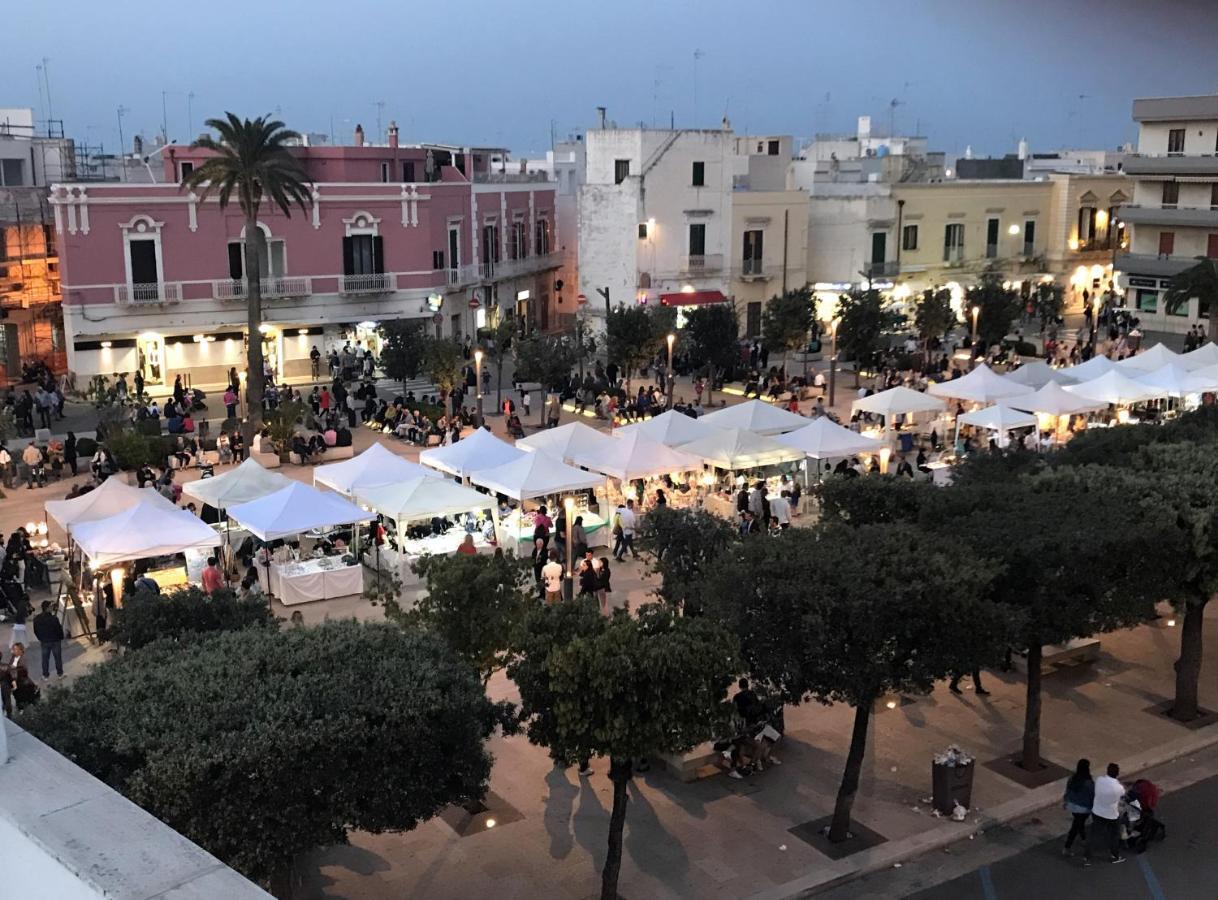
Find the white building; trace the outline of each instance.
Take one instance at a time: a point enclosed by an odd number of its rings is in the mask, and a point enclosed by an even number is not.
[[[1128,305],[1137,309],[1146,329],[1182,332],[1209,314],[1195,297],[1173,314],[1168,314],[1162,295],[1174,275],[1196,264],[1197,257],[1218,258],[1218,94],[1134,100],[1133,117],[1139,124],[1138,153],[1125,161],[1124,171],[1134,178],[1133,204],[1120,211],[1123,221],[1131,230],[1130,252],[1117,258]]]

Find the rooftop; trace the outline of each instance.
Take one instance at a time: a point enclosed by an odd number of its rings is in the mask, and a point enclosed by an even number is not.
[[[1218,94],[1175,97],[1134,99],[1132,119],[1139,122],[1172,121],[1185,121],[1203,119],[1218,119]]]

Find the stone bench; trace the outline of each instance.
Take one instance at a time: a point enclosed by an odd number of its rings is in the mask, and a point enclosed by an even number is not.
[[[277,452],[263,452],[253,451],[248,455],[265,469],[273,469],[281,467],[281,460]]]
[[[714,750],[713,742],[705,742],[696,746],[684,754],[665,754],[656,756],[655,760],[682,782],[687,783],[721,772],[722,768],[719,764],[723,758],[722,754]]]
[[[323,464],[350,459],[354,456],[354,445],[327,447],[323,454],[312,459],[309,464]],[[296,452],[290,452],[289,457],[291,463],[297,465],[304,465],[303,460]]]
[[[1099,658],[1102,644],[1097,637],[1073,639],[1062,645],[1047,645],[1042,648],[1042,672],[1058,666],[1071,665],[1093,662]],[[1026,655],[1020,654],[1014,660],[1015,666],[1022,672],[1027,673],[1027,662]]]

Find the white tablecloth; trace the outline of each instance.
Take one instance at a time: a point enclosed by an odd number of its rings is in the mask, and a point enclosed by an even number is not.
[[[342,566],[334,568],[324,568],[318,560],[309,560],[304,562],[270,566],[271,592],[285,605],[363,594],[363,577],[362,566]]]

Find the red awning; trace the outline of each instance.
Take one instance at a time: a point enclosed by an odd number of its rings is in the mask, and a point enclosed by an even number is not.
[[[720,291],[716,290],[667,293],[660,294],[660,304],[667,306],[693,306],[727,302],[728,298]]]

